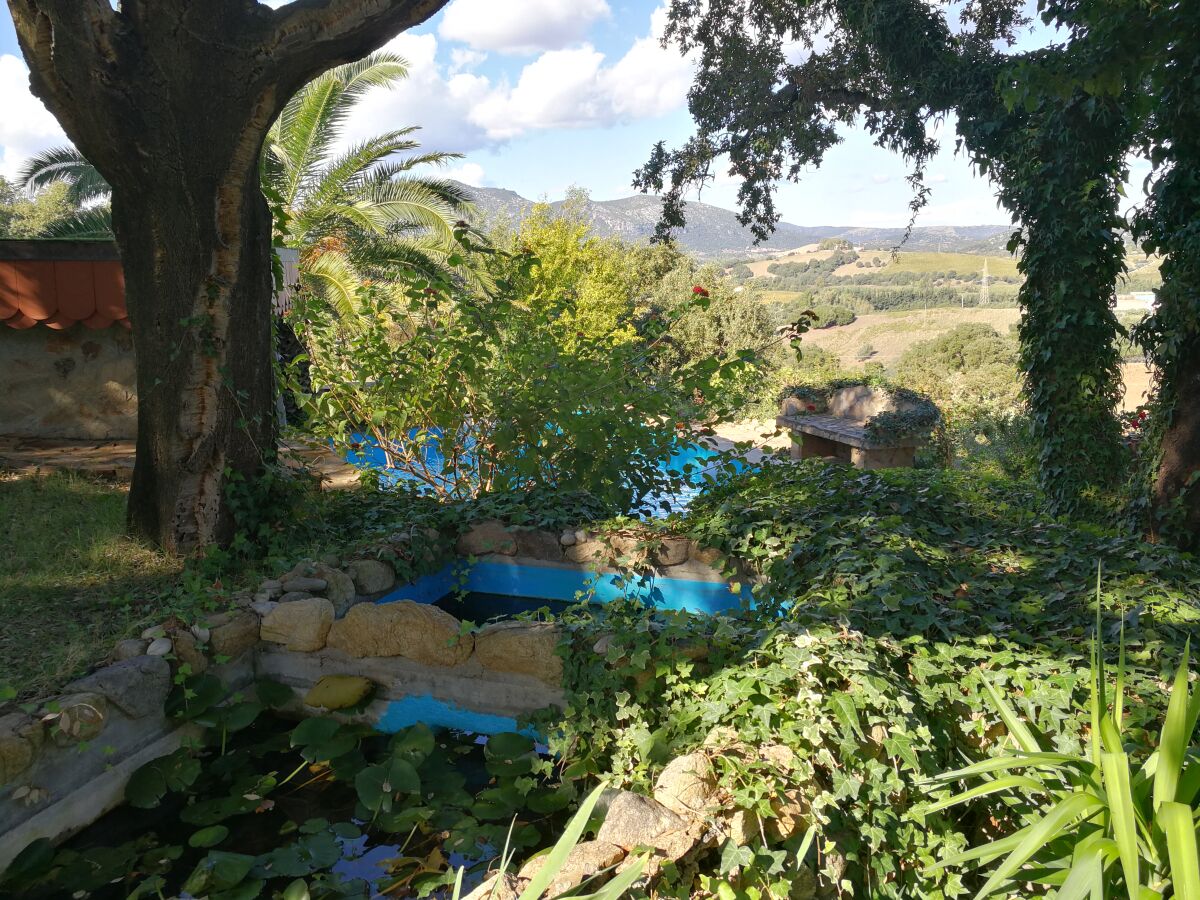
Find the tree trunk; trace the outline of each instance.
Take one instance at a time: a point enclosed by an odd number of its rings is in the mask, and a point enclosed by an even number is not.
[[[258,159],[267,130],[292,94],[325,69],[364,56],[401,31],[427,20],[447,0],[296,0],[276,10],[250,0],[122,0],[118,9],[108,0],[7,0],[20,44],[31,71],[31,87],[57,117],[70,138],[113,188],[113,224],[121,251],[138,367],[139,421],[136,464],[128,509],[129,528],[172,551],[184,553],[231,538],[234,526],[225,490],[233,478],[253,478],[275,441],[271,335],[270,217],[258,182]]]
[[[1200,538],[1200,346],[1194,346],[1189,353],[1184,353],[1177,372],[1177,381],[1172,386],[1176,399],[1169,424],[1163,434],[1161,448],[1162,455],[1154,485],[1153,499],[1156,511],[1174,527],[1172,537],[1182,544],[1194,547]]]
[[[138,365],[139,416],[136,465],[128,503],[129,529],[175,552],[186,553],[212,542],[226,542],[235,527],[225,500],[230,477],[252,479],[275,444],[271,330],[270,215],[257,185],[257,142],[247,137],[253,151],[236,169],[205,185],[191,174],[205,170],[202,160],[178,160],[159,166],[144,186],[155,203],[130,202],[127,191],[114,191],[114,227],[121,248]],[[196,207],[216,210],[215,216],[196,215]]]

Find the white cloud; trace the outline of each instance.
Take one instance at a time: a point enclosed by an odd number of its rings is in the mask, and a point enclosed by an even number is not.
[[[487,54],[482,52],[463,48],[454,48],[451,52],[451,63],[449,71],[453,74],[475,68],[487,59]]]
[[[465,59],[452,53],[449,65],[439,59],[439,41],[433,34],[401,34],[386,46],[410,61],[410,76],[389,91],[372,91],[359,105],[348,123],[347,138],[357,140],[389,127],[420,124],[419,139],[425,149],[465,152],[495,146],[519,137],[544,130],[610,126],[639,119],[659,117],[683,106],[693,73],[693,62],[673,48],[664,49],[658,42],[665,19],[661,8],[651,18],[650,35],[635,40],[627,52],[613,62],[590,44],[545,52],[521,68],[514,81],[463,71]]]
[[[443,173],[447,177],[458,181],[473,187],[483,186],[484,182],[485,170],[481,165],[471,162],[467,162]]]
[[[509,53],[531,54],[540,51],[562,49],[586,37],[592,24],[611,13],[606,0],[508,0],[502,3],[495,0],[454,0],[445,10],[439,29],[439,35],[448,40],[463,42],[476,49]]]
[[[49,147],[66,143],[67,139],[59,124],[42,103],[29,91],[28,70],[23,61],[14,55],[0,55],[0,96],[5,98],[4,112],[0,117],[0,175],[11,178],[16,174],[29,156]]]

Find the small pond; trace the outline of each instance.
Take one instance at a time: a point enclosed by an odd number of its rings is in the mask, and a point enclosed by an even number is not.
[[[58,848],[37,841],[21,854],[0,880],[0,896],[6,900],[52,898],[110,898],[207,897],[213,900],[245,900],[275,896],[301,881],[309,892],[283,896],[342,897],[447,897],[457,867],[467,866],[464,886],[479,883],[488,865],[508,842],[519,860],[554,843],[578,794],[555,779],[551,763],[529,737],[511,733],[480,737],[417,725],[391,735],[327,718],[287,721],[256,702],[235,699],[232,704],[195,716],[210,725],[206,745],[196,754],[183,749],[140,769],[127,788],[127,802]],[[269,700],[282,692],[268,682],[259,684],[259,695]]]

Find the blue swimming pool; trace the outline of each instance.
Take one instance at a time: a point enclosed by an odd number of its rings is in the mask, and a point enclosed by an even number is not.
[[[681,483],[677,489],[669,493],[652,495],[643,498],[639,506],[643,510],[652,510],[656,514],[667,512],[682,512],[701,491],[712,474],[720,455],[717,451],[696,442],[680,442],[676,451],[669,457],[661,461],[660,467],[664,472],[678,477]],[[410,473],[388,466],[386,454],[372,438],[355,434],[356,448],[345,451],[344,458],[354,466],[379,471],[383,485],[390,486],[406,482],[419,488],[424,483]],[[422,462],[430,472],[440,472],[445,464],[435,442],[424,444]],[[745,464],[739,462],[734,464],[736,470],[744,468]]]

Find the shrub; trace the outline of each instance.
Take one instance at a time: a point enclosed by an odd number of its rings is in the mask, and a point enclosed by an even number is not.
[[[856,359],[863,361],[869,360],[876,352],[875,348],[870,343],[861,345],[856,353]]]
[[[816,316],[815,328],[828,328],[842,326],[853,323],[856,318],[855,312],[848,307],[822,304],[812,308]]]

